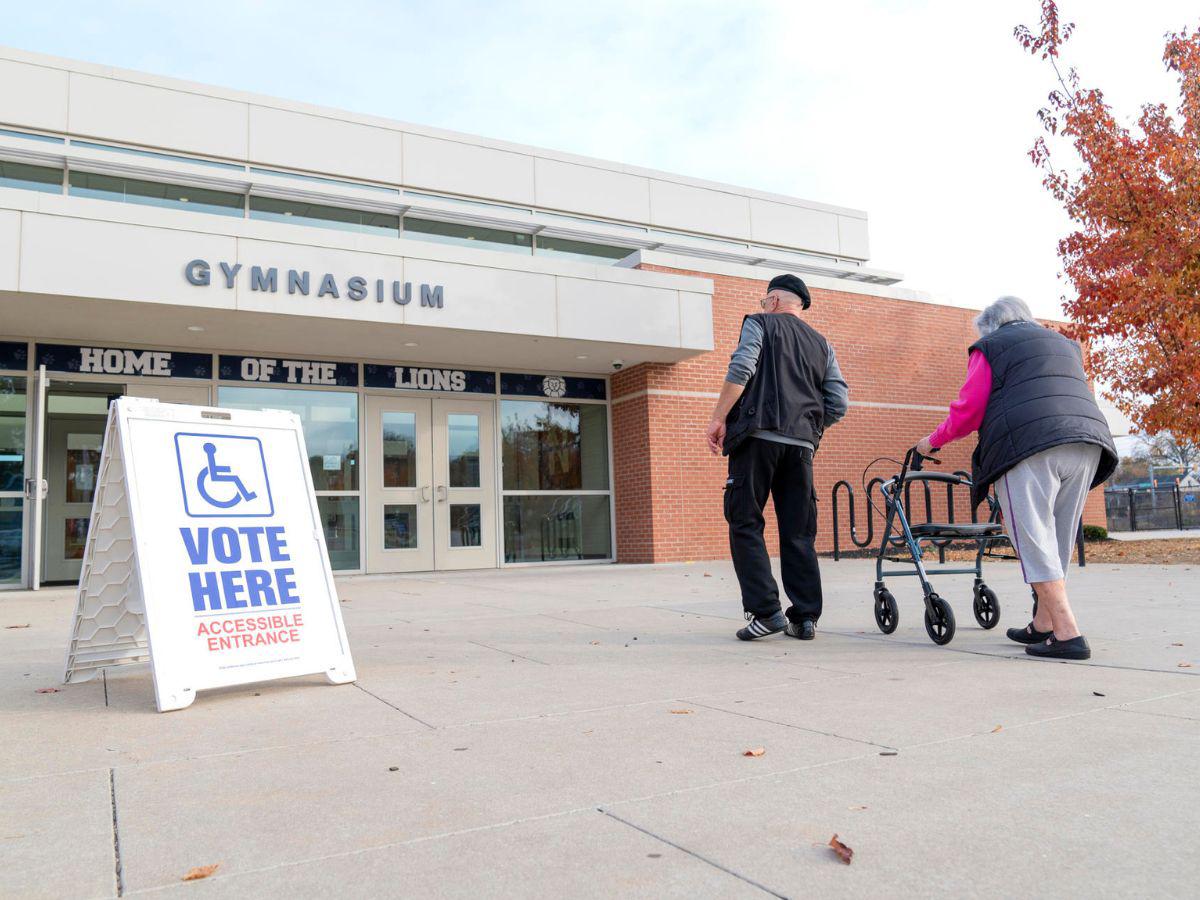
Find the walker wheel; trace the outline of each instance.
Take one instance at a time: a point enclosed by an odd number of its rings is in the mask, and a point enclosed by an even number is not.
[[[997,597],[993,590],[985,585],[979,585],[974,592],[973,611],[977,623],[984,629],[992,629],[999,623],[1000,613],[1000,605]]]
[[[883,634],[892,634],[898,626],[898,605],[892,593],[886,589],[879,589],[875,594],[874,612],[877,625]]]
[[[935,644],[942,645],[948,644],[954,637],[956,625],[954,615],[950,605],[936,594],[931,594],[929,600],[924,619],[926,630],[930,638]],[[930,608],[933,613],[931,618]]]

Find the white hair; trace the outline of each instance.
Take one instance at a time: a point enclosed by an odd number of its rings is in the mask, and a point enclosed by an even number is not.
[[[1016,321],[1035,321],[1030,309],[1022,299],[1014,296],[1002,296],[985,308],[974,320],[974,324],[980,337],[987,336],[1005,324]]]

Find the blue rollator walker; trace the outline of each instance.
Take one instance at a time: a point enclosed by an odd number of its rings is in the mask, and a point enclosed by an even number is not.
[[[884,576],[914,576],[919,577],[924,594],[926,631],[934,644],[945,645],[953,639],[956,627],[954,614],[948,602],[935,592],[929,580],[932,575],[974,574],[973,611],[977,622],[984,629],[994,628],[999,622],[1000,606],[996,593],[983,582],[982,561],[989,548],[994,542],[1007,541],[999,516],[999,503],[988,495],[989,519],[984,522],[910,524],[905,504],[906,486],[911,483],[945,483],[950,491],[956,486],[971,488],[972,482],[966,474],[923,471],[924,461],[939,463],[934,457],[921,455],[915,447],[907,451],[899,474],[879,485],[886,507],[886,521],[876,561],[876,577],[874,589],[874,612],[878,627],[885,634],[892,634],[897,628],[899,616],[898,603],[884,583]],[[971,541],[977,544],[975,563],[972,568],[940,566],[927,568],[922,558],[922,542],[944,547],[952,541]],[[911,565],[913,569],[884,569],[885,561]],[[904,547],[910,558],[888,555],[889,549]]]

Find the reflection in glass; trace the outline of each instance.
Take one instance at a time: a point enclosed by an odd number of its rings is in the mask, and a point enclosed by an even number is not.
[[[19,583],[21,576],[21,562],[23,511],[23,502],[21,497],[0,498],[0,584],[8,584]]]
[[[245,409],[279,409],[295,412],[301,419],[315,491],[350,491],[358,489],[358,396],[353,392],[318,391],[280,388],[240,387],[221,386],[218,390],[218,406]]]
[[[406,412],[383,412],[382,418],[383,466],[383,487],[388,488],[410,488],[416,486],[417,459],[416,442],[416,417],[414,413]]]
[[[23,491],[25,431],[25,379],[5,376],[0,376],[0,492]]]
[[[481,532],[481,506],[477,504],[450,504],[450,543],[452,547],[477,547],[482,546]]]
[[[608,496],[547,496],[504,496],[505,562],[535,562],[569,560],[611,559],[611,535],[610,502]]]
[[[101,453],[102,435],[93,433],[67,433],[67,444],[65,482],[67,503],[91,503],[95,488]]]
[[[8,161],[0,160],[0,187],[15,188],[61,194],[62,190],[64,171],[59,168],[47,168]]]
[[[505,490],[608,490],[607,409],[604,405],[555,402],[506,400],[501,403],[502,428],[503,485]]]
[[[89,517],[69,517],[64,520],[64,551],[63,558],[67,560],[83,560],[84,550],[89,527]]]
[[[532,253],[532,235],[489,228],[406,217],[403,222],[404,236],[418,239],[484,249],[519,253],[528,255]]]
[[[474,414],[448,414],[449,481],[450,487],[480,487],[480,438],[479,417]]]
[[[620,247],[556,238],[549,238],[537,236],[534,254],[601,265],[609,265],[635,252],[630,248]]]
[[[384,506],[383,515],[384,550],[407,549],[417,549],[418,542],[417,507],[413,505],[400,505],[390,504]]]
[[[399,233],[399,219],[397,215],[255,196],[251,196],[249,202],[249,218],[396,237]]]
[[[242,217],[244,213],[244,196],[239,193],[231,193],[168,183],[146,181],[72,170],[69,174],[69,194],[76,196],[178,209],[188,211]]]
[[[359,548],[360,525],[359,516],[359,501],[357,497],[345,497],[326,496],[317,498],[318,510],[323,523],[327,547],[332,570],[358,569],[360,565]]]

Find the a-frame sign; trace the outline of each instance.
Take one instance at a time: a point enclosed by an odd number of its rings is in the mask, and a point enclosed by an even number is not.
[[[70,684],[91,679],[104,668],[150,662],[159,711],[185,708],[199,690],[321,672],[333,683],[354,682],[355,674],[330,566],[300,421],[293,412],[210,409],[122,396],[110,408],[79,586],[64,680]]]

